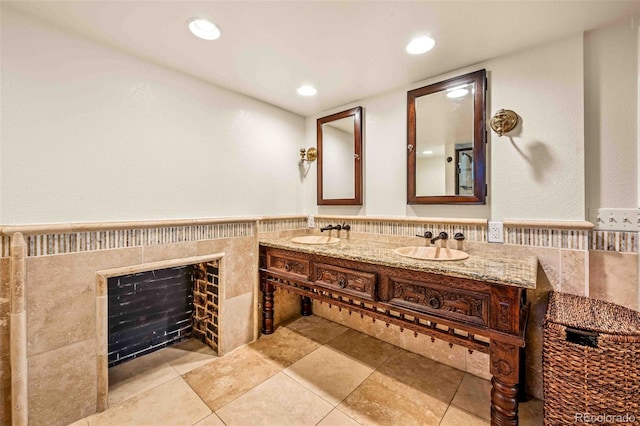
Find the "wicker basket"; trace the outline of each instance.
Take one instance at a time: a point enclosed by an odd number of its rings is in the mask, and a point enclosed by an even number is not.
[[[563,293],[551,292],[544,327],[543,362],[544,424],[551,426],[586,423],[607,424],[631,424],[640,425],[640,313],[608,302]]]

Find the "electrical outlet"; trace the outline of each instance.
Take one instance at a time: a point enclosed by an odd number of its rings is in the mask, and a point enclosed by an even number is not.
[[[504,243],[504,237],[503,222],[489,222],[488,225],[488,239],[487,237],[488,242],[500,243]]]
[[[307,222],[308,220],[308,228],[315,228],[315,223],[314,216],[312,215],[308,215]]]

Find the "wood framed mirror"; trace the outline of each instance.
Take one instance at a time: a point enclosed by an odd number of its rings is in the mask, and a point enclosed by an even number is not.
[[[484,69],[409,91],[407,95],[407,204],[485,204],[486,190],[485,170],[486,118],[485,100],[486,96],[486,71]]]
[[[317,165],[317,205],[362,205],[362,107],[357,107],[317,119],[317,148],[318,152]]]

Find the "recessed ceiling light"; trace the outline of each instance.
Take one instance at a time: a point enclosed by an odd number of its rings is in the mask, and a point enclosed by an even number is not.
[[[190,31],[196,36],[202,39],[209,40],[216,40],[221,36],[221,32],[219,28],[213,23],[205,19],[194,18],[189,21],[188,26]]]
[[[426,52],[430,50],[435,46],[435,42],[432,38],[428,37],[417,37],[410,41],[406,47],[406,51],[411,54],[421,54]]]
[[[313,96],[317,94],[317,90],[313,87],[308,85],[304,85],[297,89],[297,93],[302,96]]]

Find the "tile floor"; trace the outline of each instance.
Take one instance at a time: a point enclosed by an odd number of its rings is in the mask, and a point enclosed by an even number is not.
[[[73,425],[265,425],[284,426],[307,425],[333,426],[364,425],[416,425],[465,426],[488,425],[490,417],[490,382],[391,345],[317,316],[299,318],[277,329],[275,333],[219,358],[209,349],[195,341],[187,341],[110,369],[109,409],[78,421]],[[542,401],[532,400],[520,405],[520,425],[542,425]]]

